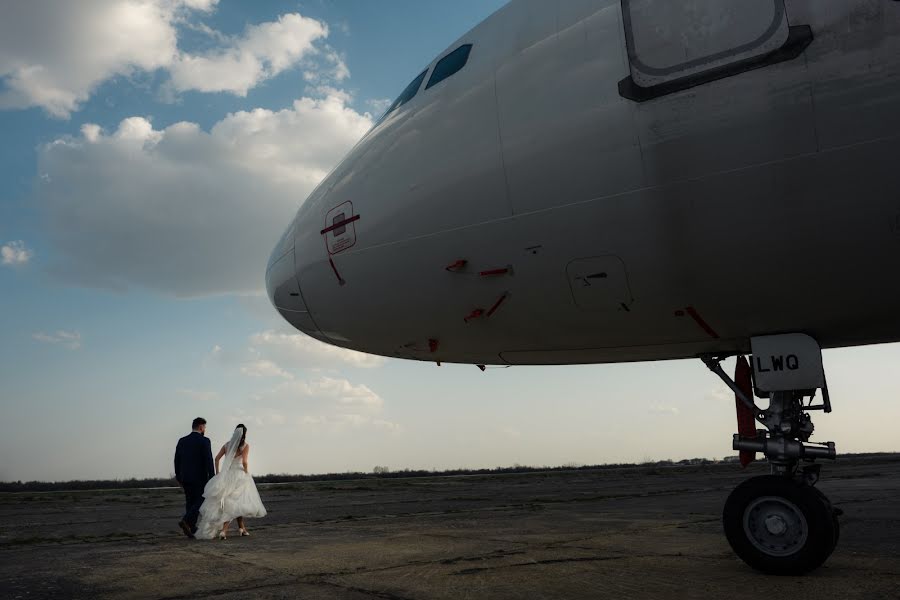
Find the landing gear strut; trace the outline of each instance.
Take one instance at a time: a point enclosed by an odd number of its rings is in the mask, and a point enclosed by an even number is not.
[[[755,405],[753,389],[742,389],[721,369],[722,356],[701,356],[702,361],[735,392],[736,399],[748,408],[765,429],[758,429],[755,436],[734,435],[733,448],[740,451],[765,454],[771,468],[771,474],[752,478],[739,485],[727,499],[723,513],[725,534],[733,550],[742,560],[755,569],[771,574],[794,575],[805,573],[822,565],[835,548],[839,536],[838,511],[815,486],[822,466],[813,462],[817,459],[835,459],[835,443],[815,444],[808,442],[814,430],[810,412],[816,410],[831,411],[819,346],[811,337],[800,334],[752,337],[754,388],[757,396],[769,398],[769,408],[761,409]],[[817,389],[822,389],[823,403],[814,406],[813,401]]]

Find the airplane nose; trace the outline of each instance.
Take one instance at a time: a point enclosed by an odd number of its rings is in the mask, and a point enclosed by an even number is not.
[[[296,274],[295,259],[295,250],[292,242],[286,251],[281,243],[277,246],[270,259],[266,274],[266,287],[270,301],[282,316],[286,320],[294,327],[314,337],[321,338],[321,333],[312,318],[301,294]]]

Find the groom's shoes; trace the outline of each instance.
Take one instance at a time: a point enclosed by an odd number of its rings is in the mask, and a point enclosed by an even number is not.
[[[195,536],[189,524],[185,521],[181,519],[178,524],[181,529],[187,537],[192,539],[196,537]]]

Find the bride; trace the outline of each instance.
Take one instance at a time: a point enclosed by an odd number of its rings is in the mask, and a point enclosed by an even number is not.
[[[261,500],[253,479],[249,474],[248,466],[249,446],[246,442],[247,427],[240,423],[236,428],[230,441],[223,446],[215,458],[216,475],[206,484],[203,495],[204,499],[200,512],[196,537],[202,539],[212,539],[218,534],[219,539],[225,539],[231,520],[236,518],[241,536],[249,536],[244,521],[244,517],[265,517],[267,512]]]

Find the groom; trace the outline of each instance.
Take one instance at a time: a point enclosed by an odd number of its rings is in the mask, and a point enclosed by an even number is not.
[[[192,432],[178,441],[175,452],[174,463],[175,478],[184,491],[186,511],[179,525],[187,537],[194,538],[205,485],[214,475],[214,465],[211,450],[211,443],[205,436],[206,420],[199,417],[192,421]]]

